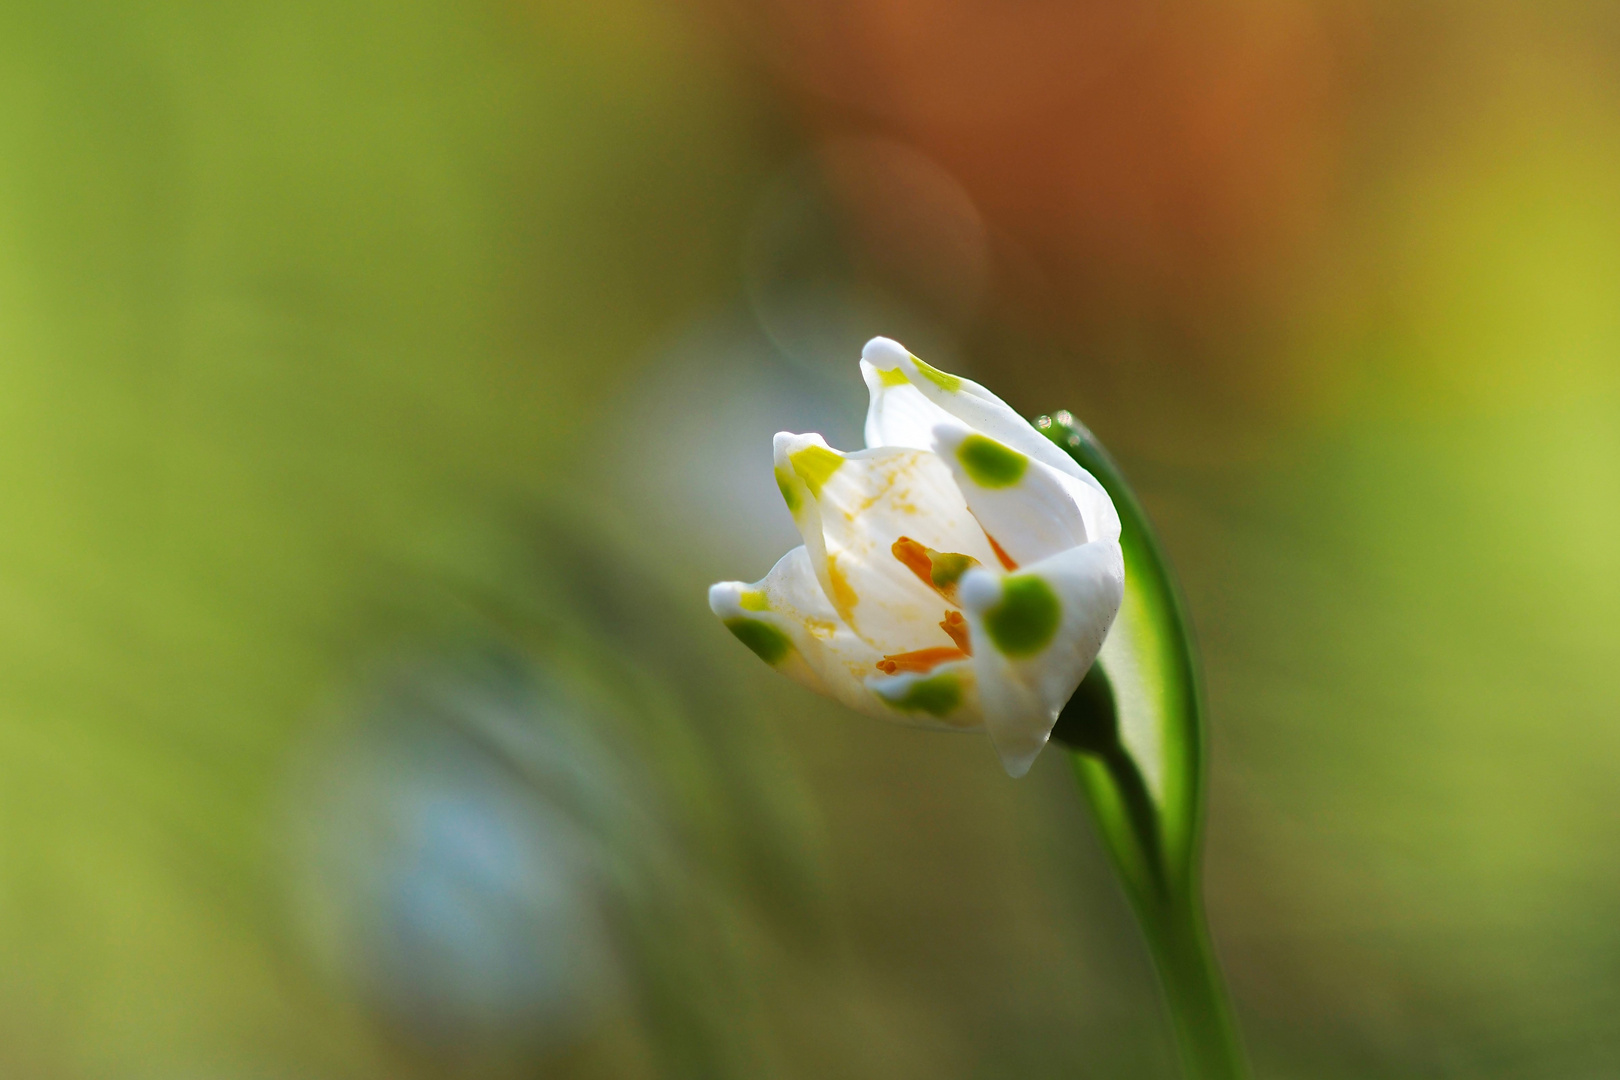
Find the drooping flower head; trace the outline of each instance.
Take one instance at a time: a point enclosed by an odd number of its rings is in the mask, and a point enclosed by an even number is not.
[[[1121,603],[1124,579],[1119,518],[1109,497],[1093,477],[995,395],[972,381],[935,370],[887,337],[867,342],[860,367],[871,394],[865,429],[867,449],[848,453],[831,449],[818,434],[775,436],[775,476],[803,540],[758,583],[723,582],[710,587],[710,606],[736,637],[780,672],[867,715],[937,728],[987,731],[1009,775],[1023,776],[1047,741],[1054,722],[1098,654]]]

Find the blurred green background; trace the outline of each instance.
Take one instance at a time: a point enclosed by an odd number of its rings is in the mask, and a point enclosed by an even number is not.
[[[0,4],[0,1076],[29,1078],[1172,1077],[1174,1063],[1143,949],[1057,756],[1009,782],[983,742],[874,725],[773,677],[715,624],[702,599],[710,580],[759,577],[795,537],[768,477],[771,432],[815,429],[846,449],[860,440],[858,346],[878,332],[982,381],[1030,414],[1070,407],[1116,451],[1160,523],[1203,639],[1214,729],[1208,872],[1211,919],[1262,1078],[1620,1076],[1620,803],[1620,544],[1620,18],[1614,5],[1237,0],[1004,5],[966,0],[225,4],[61,0]]]

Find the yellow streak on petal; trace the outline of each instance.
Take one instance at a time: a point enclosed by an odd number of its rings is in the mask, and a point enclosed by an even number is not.
[[[829,556],[827,565],[829,581],[833,592],[831,599],[839,612],[847,621],[851,620],[851,612],[859,601],[859,596],[851,586],[838,566],[835,557]]]
[[[902,368],[897,367],[892,369],[876,369],[883,385],[890,386],[903,386],[908,384],[908,380]]]
[[[741,593],[738,600],[739,606],[746,610],[761,612],[769,610],[768,598],[763,590],[749,590]]]
[[[844,463],[844,457],[825,447],[812,444],[790,454],[790,461],[794,470],[803,480],[814,496],[819,497],[821,488]]]
[[[810,634],[820,640],[826,640],[832,638],[837,632],[837,624],[830,620],[809,617],[804,619],[804,625]]]
[[[913,354],[910,358],[917,367],[920,374],[948,393],[954,393],[960,390],[962,383],[961,378],[932,367]]]

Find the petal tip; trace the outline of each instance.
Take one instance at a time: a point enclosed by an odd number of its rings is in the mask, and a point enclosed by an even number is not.
[[[965,573],[958,584],[958,595],[964,608],[971,612],[979,613],[997,604],[1001,600],[1002,586],[996,574],[982,568],[974,568]]]
[[[862,352],[862,360],[879,369],[891,369],[901,365],[910,355],[904,346],[889,337],[878,336],[869,340],[864,346]]]
[[[830,447],[819,433],[795,433],[783,431],[776,433],[773,439],[773,458],[775,466],[792,470],[793,457],[807,450],[814,454],[819,451],[835,454],[840,453]]]
[[[708,594],[709,606],[715,615],[724,618],[740,609],[740,595],[745,587],[744,583],[733,581],[714,583],[709,587]]]
[[[997,748],[1004,770],[1010,778],[1017,779],[1024,777],[1029,772],[1045,745],[1045,739],[1041,744],[1032,750],[1022,750],[1015,752],[1003,752]]]

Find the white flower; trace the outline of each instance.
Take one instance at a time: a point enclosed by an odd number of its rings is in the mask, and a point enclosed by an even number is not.
[[[804,539],[758,583],[723,582],[710,587],[710,606],[738,638],[778,671],[867,715],[945,729],[987,731],[1009,775],[1023,776],[1046,742],[1057,717],[1097,656],[1121,603],[1124,575],[1116,508],[1096,480],[1001,400],[976,383],[930,368],[892,340],[879,337],[865,345],[861,367],[871,395],[865,430],[867,449],[850,453],[830,449],[819,435],[777,434],[774,448],[776,481]]]

